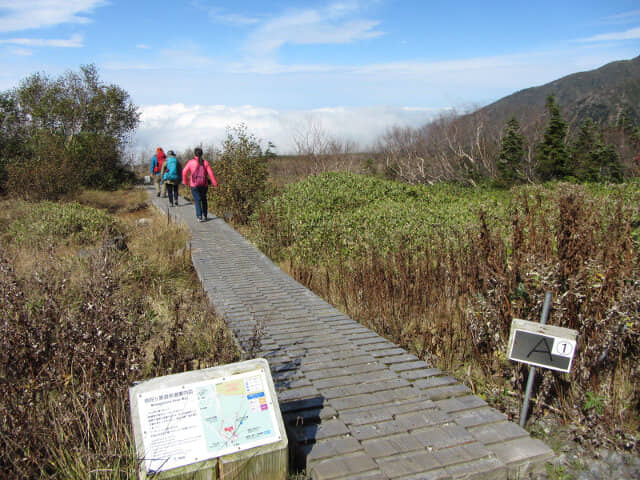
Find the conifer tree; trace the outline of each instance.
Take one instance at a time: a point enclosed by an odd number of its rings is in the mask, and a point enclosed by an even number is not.
[[[583,124],[571,149],[571,163],[573,166],[573,174],[579,181],[596,181],[598,174],[593,161],[593,154],[596,144],[596,137],[594,129],[594,125],[591,119],[587,119]]]
[[[598,172],[597,181],[622,182],[624,178],[623,168],[616,150],[612,145],[605,145],[599,143],[593,155],[593,162]]]
[[[595,126],[592,120],[587,119],[583,124],[576,140],[572,147],[571,152],[572,175],[581,181],[593,182],[604,181],[609,181],[618,182],[623,180],[623,169],[619,159],[618,153],[612,145],[604,145],[600,135],[597,131]]]
[[[554,96],[550,95],[547,99],[546,105],[549,115],[549,122],[544,134],[544,139],[536,146],[536,158],[537,164],[536,171],[542,181],[565,178],[570,172],[569,165],[569,157],[565,140],[567,133],[567,124],[562,118],[559,107],[556,102]]]
[[[507,123],[505,127],[505,133],[503,139],[500,153],[497,164],[498,174],[499,172],[498,184],[505,187],[524,182],[525,176],[523,170],[524,144],[524,137],[519,132],[520,127],[516,118],[512,117]]]

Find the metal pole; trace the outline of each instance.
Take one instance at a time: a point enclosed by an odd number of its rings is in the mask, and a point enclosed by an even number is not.
[[[524,398],[520,416],[520,427],[524,428],[528,412],[529,404],[534,383],[536,371],[536,367],[530,367],[528,379]],[[549,314],[551,303],[552,294],[550,292],[546,292],[543,308],[541,316],[540,324],[546,324]]]

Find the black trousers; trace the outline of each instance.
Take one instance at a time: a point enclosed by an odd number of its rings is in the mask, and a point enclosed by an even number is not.
[[[176,184],[169,183],[165,182],[169,203],[172,204],[176,203],[177,205],[178,199],[178,185]]]

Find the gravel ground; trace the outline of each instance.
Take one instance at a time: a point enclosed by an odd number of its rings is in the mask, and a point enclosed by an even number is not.
[[[640,457],[627,453],[622,453],[603,448],[593,451],[587,451],[575,444],[562,449],[558,455],[550,471],[549,479],[576,480],[598,480],[602,479],[617,480],[640,480]]]
[[[535,436],[540,438],[553,448],[556,454],[556,460],[548,467],[548,474],[540,476],[537,480],[640,480],[640,456],[635,453],[617,451],[611,448],[590,446],[575,441],[571,426],[565,427],[552,426],[552,421],[544,422],[538,422],[537,426],[544,434]],[[542,423],[547,423],[543,427]]]

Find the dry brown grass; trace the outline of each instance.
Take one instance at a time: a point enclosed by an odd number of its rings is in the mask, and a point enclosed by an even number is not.
[[[167,223],[165,217],[140,206],[140,191],[112,193],[84,193],[79,200],[118,212],[117,229],[127,243],[124,250],[113,248],[109,238],[99,237],[98,242],[77,244],[69,238],[44,237],[37,241],[15,242],[11,232],[16,231],[22,235],[38,235],[38,230],[2,228],[0,264],[0,309],[3,313],[0,336],[0,419],[0,471],[7,478],[131,478],[136,475],[137,461],[132,443],[127,389],[132,382],[152,376],[230,362],[238,356],[226,324],[214,313],[201,290],[190,262],[186,230]],[[9,227],[37,206],[17,201],[2,201],[0,225]],[[147,222],[137,222],[143,216]]]
[[[83,204],[109,211],[111,213],[118,213],[121,218],[128,218],[128,214],[137,213],[148,214],[147,193],[142,189],[134,189],[130,188],[113,191],[87,190],[81,192],[76,196],[75,200]]]

